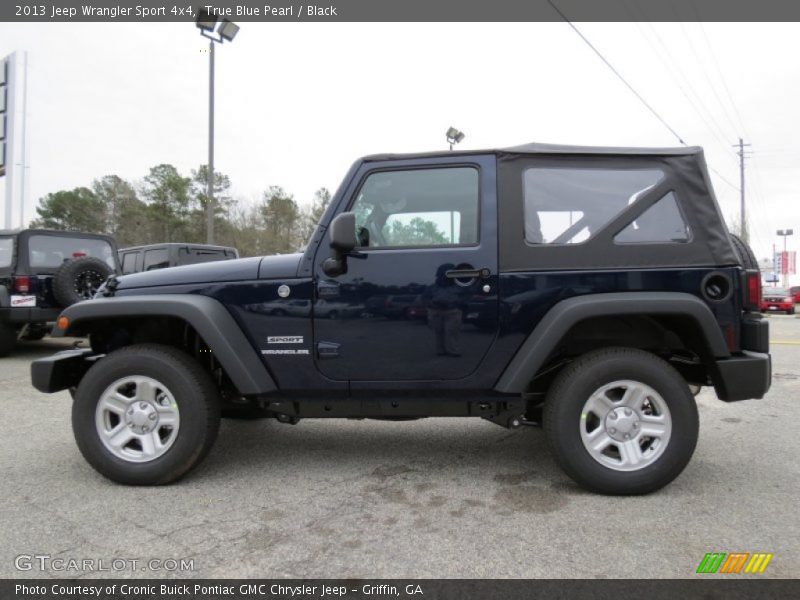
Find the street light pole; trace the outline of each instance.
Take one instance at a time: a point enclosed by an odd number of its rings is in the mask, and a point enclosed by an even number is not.
[[[781,263],[782,270],[786,269],[784,273],[782,273],[783,277],[783,281],[784,287],[788,287],[788,266],[787,241],[787,237],[793,235],[793,229],[788,229],[784,230],[777,230],[776,235],[783,237],[783,251]]]
[[[206,216],[207,224],[207,244],[214,244],[214,210],[215,206],[214,191],[214,99],[215,85],[214,81],[215,73],[215,43],[232,42],[239,30],[239,26],[224,18],[217,28],[218,15],[207,7],[198,11],[196,25],[203,36],[209,39],[209,110],[208,133],[207,196]],[[216,33],[216,37],[212,34]]]
[[[215,66],[214,57],[215,41],[209,40],[209,101],[208,152],[207,185],[207,229],[206,244],[214,244],[214,192],[213,188],[214,176],[214,81]]]

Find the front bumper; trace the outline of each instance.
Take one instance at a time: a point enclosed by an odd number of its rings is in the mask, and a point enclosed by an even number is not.
[[[38,390],[45,393],[51,393],[74,387],[76,387],[82,377],[95,360],[103,355],[94,355],[91,349],[76,348],[59,352],[51,356],[31,361],[31,375],[32,385]]]
[[[26,307],[4,307],[0,309],[0,322],[19,323],[51,322],[57,319],[62,309],[56,308]]]
[[[762,399],[771,386],[771,358],[769,354],[749,351],[743,351],[739,354],[715,361],[712,378],[717,395],[721,400],[729,402],[750,399]]]

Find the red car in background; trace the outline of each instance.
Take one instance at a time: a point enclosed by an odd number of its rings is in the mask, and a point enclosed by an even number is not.
[[[791,314],[795,314],[795,300],[789,289],[785,288],[780,288],[768,287],[763,289],[762,294],[762,298],[760,308],[761,312],[775,312],[782,311]]]
[[[790,295],[792,296],[795,303],[800,303],[800,286],[794,286],[790,288],[789,289]]]

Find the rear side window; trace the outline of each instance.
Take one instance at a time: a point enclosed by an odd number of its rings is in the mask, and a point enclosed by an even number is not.
[[[128,274],[136,272],[136,261],[138,254],[137,252],[130,252],[123,255],[121,268],[123,274]]]
[[[588,240],[642,194],[664,179],[664,173],[658,169],[613,169],[532,167],[523,172],[525,239],[530,244],[575,244]]]
[[[56,268],[68,260],[84,257],[93,257],[103,260],[113,269],[115,265],[112,246],[107,241],[100,239],[89,239],[44,235],[31,235],[28,240],[29,261],[30,267],[49,268]]]
[[[616,243],[684,243],[690,240],[690,231],[680,211],[674,192],[669,192],[613,238]]]
[[[8,267],[12,265],[13,251],[13,238],[9,237],[2,237],[0,240],[0,268]]]
[[[169,260],[168,251],[165,247],[160,249],[156,249],[146,250],[144,254],[144,263],[143,270],[145,271],[159,269],[169,267]]]

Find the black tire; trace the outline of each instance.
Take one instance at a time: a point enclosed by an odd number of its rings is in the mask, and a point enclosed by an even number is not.
[[[66,262],[60,266],[54,275],[52,284],[53,294],[60,307],[67,307],[83,300],[91,299],[98,288],[112,273],[111,268],[102,260],[92,257],[86,257]]]
[[[220,423],[220,394],[210,375],[191,357],[178,349],[158,344],[140,344],[125,347],[110,354],[96,363],[82,379],[74,396],[72,415],[73,432],[78,446],[83,456],[99,473],[116,482],[135,485],[161,485],[176,481],[200,463],[210,450],[217,436]],[[95,421],[95,413],[103,392],[114,382],[133,375],[151,377],[169,389],[178,407],[180,423],[175,440],[164,454],[148,462],[132,462],[114,455],[101,440]]]
[[[579,484],[590,491],[614,495],[645,494],[661,488],[677,477],[688,464],[697,443],[699,424],[696,403],[684,379],[670,364],[649,353],[638,349],[620,348],[608,348],[587,353],[562,370],[548,391],[543,417],[545,430],[549,445],[557,461],[568,475]],[[621,380],[631,380],[645,384],[657,392],[668,408],[671,419],[671,434],[663,452],[651,463],[637,470],[621,471],[606,466],[594,458],[584,445],[581,430],[584,425],[584,405],[593,393],[604,385]]]
[[[730,234],[730,238],[738,256],[739,256],[740,264],[747,270],[759,270],[758,262],[750,246],[746,243],[738,236],[734,234]]]
[[[17,339],[17,333],[16,328],[6,323],[0,323],[0,357],[5,356],[13,352],[15,348]]]

